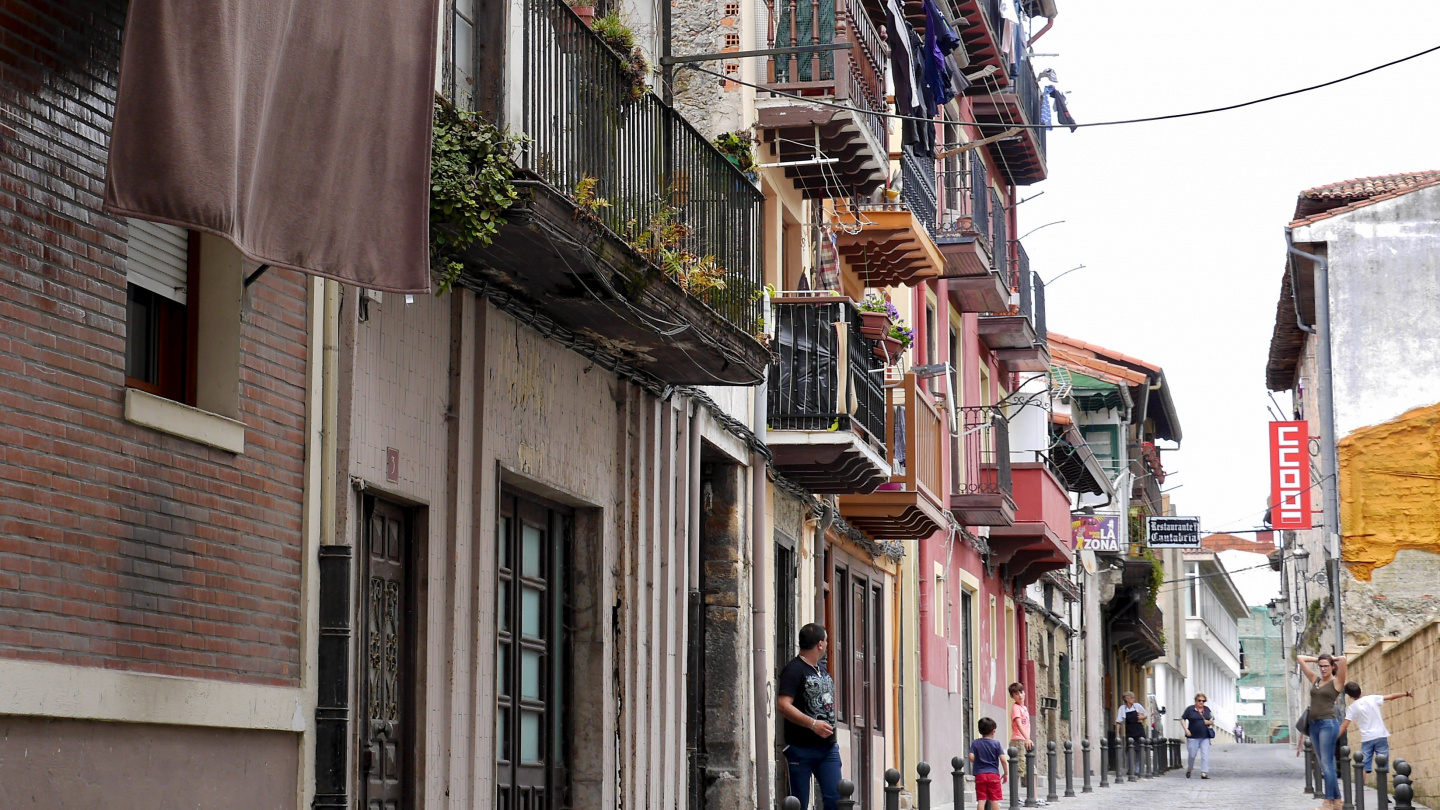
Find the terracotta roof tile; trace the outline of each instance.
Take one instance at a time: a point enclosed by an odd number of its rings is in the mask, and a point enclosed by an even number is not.
[[[1068,346],[1089,351],[1099,358],[1110,361],[1116,361],[1120,364],[1138,366],[1157,373],[1162,370],[1160,366],[1128,356],[1112,350],[1062,335],[1051,331],[1048,335],[1048,339],[1052,344],[1058,342]]]
[[[1304,225],[1367,205],[1440,183],[1440,171],[1424,171],[1418,172],[1359,178],[1339,182],[1304,190],[1299,195],[1291,227]]]

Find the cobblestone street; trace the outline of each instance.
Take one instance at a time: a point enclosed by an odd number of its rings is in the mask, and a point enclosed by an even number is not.
[[[1097,775],[1092,781],[1094,793],[1083,794],[1077,777],[1076,798],[1063,798],[1050,805],[1061,810],[1109,810],[1118,806],[1145,808],[1225,810],[1312,810],[1320,801],[1303,792],[1304,774],[1301,760],[1291,745],[1251,745],[1225,744],[1213,746],[1210,758],[1210,779],[1201,779],[1198,766],[1191,778],[1186,779],[1182,768],[1151,779],[1124,783],[1100,789]],[[1367,810],[1377,809],[1375,790],[1367,787],[1364,805]],[[1037,793],[1043,798],[1046,789],[1042,783]]]

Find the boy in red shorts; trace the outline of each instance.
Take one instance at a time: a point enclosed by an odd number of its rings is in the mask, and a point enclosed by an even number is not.
[[[1002,799],[1002,788],[1007,770],[1004,747],[993,737],[998,726],[992,718],[984,717],[978,721],[978,729],[982,737],[973,741],[970,749],[969,756],[975,781],[978,810],[999,810]]]

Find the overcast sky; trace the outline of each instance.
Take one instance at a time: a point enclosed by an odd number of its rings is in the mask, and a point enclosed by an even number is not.
[[[1049,132],[1049,180],[1020,192],[1045,194],[1019,207],[1019,233],[1061,219],[1024,240],[1034,268],[1047,280],[1082,262],[1087,268],[1067,275],[1047,291],[1050,329],[1164,366],[1184,432],[1183,449],[1163,455],[1167,489],[1182,515],[1199,515],[1207,532],[1259,526],[1268,493],[1265,364],[1283,270],[1283,233],[1301,189],[1357,177],[1440,168],[1440,97],[1436,94],[1439,52],[1339,85],[1237,111],[1173,121]],[[1181,112],[1235,103],[1326,81],[1440,45],[1440,3],[1336,0],[1232,0],[1162,3],[1133,0],[1060,0],[1057,23],[1035,46],[1037,66],[1055,68],[1077,120],[1086,122]],[[1288,409],[1289,396],[1275,396]]]

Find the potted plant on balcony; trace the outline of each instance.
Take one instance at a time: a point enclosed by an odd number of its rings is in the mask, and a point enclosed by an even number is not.
[[[588,26],[592,25],[596,14],[595,0],[568,0],[567,4],[574,13]]]
[[[858,306],[861,319],[861,331],[866,337],[876,340],[881,340],[889,334],[891,324],[899,318],[899,312],[892,303],[877,293],[869,293],[865,297]]]
[[[897,320],[891,324],[887,333],[877,342],[874,353],[877,358],[893,364],[898,362],[904,351],[908,349],[912,343],[914,334],[912,330],[905,325],[903,321]]]
[[[622,73],[628,85],[626,97],[626,102],[634,102],[643,99],[648,88],[648,78],[652,71],[650,64],[642,49],[636,42],[636,38],[631,28],[623,22],[619,15],[613,11],[603,16],[595,19],[591,25],[592,30],[622,59]]]
[[[732,164],[754,182],[758,179],[753,143],[753,139],[750,133],[744,130],[737,131],[721,134],[714,139],[713,144]]]

